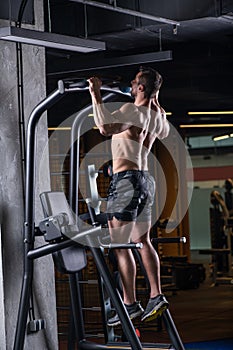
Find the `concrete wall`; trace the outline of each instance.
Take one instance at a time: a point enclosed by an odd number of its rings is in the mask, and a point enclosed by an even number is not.
[[[15,43],[9,43],[5,41],[0,41],[0,70],[1,74],[0,85],[0,174],[0,222],[1,228],[0,271],[0,310],[1,314],[0,331],[0,350],[12,350],[13,346],[23,273],[23,237],[22,232],[24,216],[22,157],[20,145],[19,120],[17,85],[16,49]],[[58,350],[54,274],[52,259],[50,255],[35,261],[33,289],[36,317],[46,319],[47,329],[26,336],[24,349],[53,350]],[[25,123],[33,109],[46,95],[45,80],[45,49],[27,45],[23,45],[22,49],[23,55],[23,80]],[[42,176],[36,178],[36,222],[43,218],[42,212],[38,198],[39,192],[50,189],[48,156],[43,162],[43,169]],[[46,115],[43,115],[38,127],[37,138],[37,162],[36,175],[39,171],[41,156],[47,146],[47,122]],[[37,0],[35,4],[35,11],[37,20],[35,29],[42,28],[43,22],[43,16],[42,12],[43,0]],[[37,239],[36,245],[44,244],[43,238]],[[2,20],[1,26],[6,25]]]

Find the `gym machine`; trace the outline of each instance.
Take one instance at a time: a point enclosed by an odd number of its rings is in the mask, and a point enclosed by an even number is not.
[[[233,277],[232,254],[232,238],[233,222],[233,218],[229,216],[229,211],[223,198],[218,191],[215,190],[211,192],[210,198],[213,208],[210,208],[211,230],[211,249],[205,249],[199,250],[199,253],[203,255],[212,255],[212,267],[213,265],[212,275],[213,285],[216,286],[220,284],[233,284]],[[220,278],[219,273],[223,274]],[[226,274],[224,276],[224,269]]]
[[[79,171],[77,167],[80,161],[79,154],[79,145],[78,140],[80,140],[80,135],[84,132],[81,132],[81,128],[86,125],[87,120],[86,116],[92,109],[92,105],[85,109],[80,112],[76,117],[72,125],[71,138],[70,166],[71,171],[70,176],[70,205],[78,218],[78,199],[77,197],[79,185]],[[94,226],[98,222],[97,215],[101,216],[99,208],[99,199],[96,181],[97,173],[94,165],[88,165],[87,170],[87,177],[89,181],[90,198],[86,198],[87,206],[92,217],[92,223]],[[163,319],[164,323],[173,345],[175,349],[184,349],[183,345],[172,318],[169,310],[166,310],[163,314]],[[178,237],[176,238],[163,238],[163,243],[186,243],[186,237]],[[112,339],[112,332],[106,329],[105,330],[105,335],[107,334],[106,340]],[[106,101],[112,98],[112,95],[103,96],[103,101]],[[138,256],[136,248],[132,250]],[[102,216],[100,221],[103,221]],[[128,92],[126,96],[129,96]],[[146,273],[145,278],[147,279]],[[106,322],[103,323],[106,325]],[[90,123],[90,117],[89,120]]]
[[[97,171],[94,164],[88,164],[87,167],[87,186],[89,190],[89,196],[86,200],[87,205],[90,216],[90,220],[93,226],[102,225],[106,227],[107,222],[107,218],[105,214],[101,212],[101,202],[106,200],[104,198],[100,198],[98,193],[97,182],[97,178],[99,174],[99,171]],[[151,241],[155,249],[157,249],[157,245],[161,243],[166,244],[182,244],[186,243],[186,237],[153,237]],[[133,255],[138,264],[141,273],[144,279],[145,283],[145,289],[149,295],[150,284],[148,278],[146,271],[142,262],[141,256],[138,249],[132,249]],[[121,291],[122,289],[119,275],[117,271],[117,263],[113,255],[114,254],[110,254],[109,259],[114,267],[117,288],[118,287]],[[160,316],[157,320],[158,324],[157,329],[161,331],[162,329],[162,319],[166,318],[164,323],[169,322],[170,315],[167,309],[164,314],[162,318]],[[114,337],[113,327],[105,326],[105,334],[109,335],[105,338],[109,341]],[[108,306],[101,311],[105,313],[105,319],[107,319],[109,308],[109,304],[111,304],[108,299],[104,298],[104,294],[102,294],[103,298],[103,304]],[[107,235],[103,237],[101,242],[103,246],[107,247],[106,243],[109,242],[110,244],[110,237],[111,236]],[[167,225],[167,220],[163,221],[165,222],[160,223],[159,221],[156,225]],[[111,168],[109,171],[105,170],[105,176],[109,176],[109,172],[111,175]],[[174,225],[174,223],[170,223],[169,226],[171,229]],[[173,327],[168,327],[168,334],[170,329],[173,330]],[[174,286],[172,286],[172,290],[174,290]],[[172,332],[171,337],[174,336]],[[103,323],[106,325],[106,322]],[[109,165],[107,168],[109,169]]]
[[[25,217],[23,230],[24,248],[24,268],[22,286],[17,321],[17,325],[15,335],[14,350],[23,350],[32,289],[33,271],[33,264],[34,260],[49,254],[53,254],[55,264],[57,260],[60,268],[69,271],[72,276],[81,270],[85,265],[85,245],[90,249],[96,264],[99,273],[104,282],[106,289],[117,312],[121,320],[123,330],[127,339],[127,344],[115,344],[103,345],[86,341],[84,331],[84,327],[82,317],[80,313],[80,295],[78,295],[78,290],[76,280],[70,279],[71,291],[71,299],[74,327],[79,349],[127,349],[140,350],[149,348],[154,349],[162,348],[166,349],[185,350],[168,309],[164,315],[164,321],[173,345],[152,344],[147,346],[142,345],[128,316],[126,309],[106,264],[101,247],[96,245],[96,241],[97,237],[101,236],[101,227],[98,226],[79,230],[78,223],[72,220],[70,211],[70,207],[62,194],[58,202],[56,195],[47,193],[41,195],[41,199],[46,217],[48,215],[36,228],[34,222],[34,189],[35,167],[35,150],[36,128],[39,120],[42,114],[68,93],[83,90],[89,88],[79,80],[59,80],[57,89],[35,107],[28,120],[26,151],[25,194]],[[37,248],[34,248],[35,237],[44,235],[45,240],[49,243]],[[109,92],[122,93],[119,89],[114,89],[107,87],[102,89]],[[135,245],[123,245],[126,249],[140,247]],[[77,152],[77,142],[75,142],[75,147]],[[75,259],[75,267],[72,265]],[[73,203],[71,197],[70,204]]]

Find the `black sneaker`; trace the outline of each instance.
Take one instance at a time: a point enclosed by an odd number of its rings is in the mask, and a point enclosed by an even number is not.
[[[140,304],[141,303],[137,301],[131,305],[125,305],[128,313],[131,320],[137,317],[142,315],[144,311],[144,310]],[[120,324],[121,322],[117,313],[116,315],[109,319],[107,323],[108,326],[116,326]]]
[[[164,295],[162,294],[159,295],[153,298],[150,298],[147,305],[145,310],[142,316],[141,321],[150,321],[158,317],[159,316],[168,308],[169,304]]]

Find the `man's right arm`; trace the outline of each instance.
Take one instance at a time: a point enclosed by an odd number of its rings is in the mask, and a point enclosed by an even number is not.
[[[89,85],[89,90],[91,95],[93,108],[94,119],[95,123],[99,130],[102,135],[106,136],[110,136],[115,133],[118,133],[128,128],[128,126],[121,123],[118,123],[116,119],[118,112],[117,110],[114,115],[107,110],[103,103],[101,94],[100,90],[102,83],[100,79],[96,77],[91,77],[93,78],[88,79]]]
[[[102,135],[106,136],[110,136],[124,131],[128,129],[133,125],[143,123],[143,120],[139,121],[142,119],[141,114],[133,103],[127,103],[112,113],[107,109],[103,103],[100,90],[101,86],[101,82],[98,78],[94,77],[89,79],[89,90],[91,95],[93,107],[93,111],[95,123],[99,130]]]

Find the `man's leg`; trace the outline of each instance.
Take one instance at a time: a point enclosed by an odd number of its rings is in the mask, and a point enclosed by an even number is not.
[[[123,292],[123,299],[130,318],[133,319],[137,317],[142,315],[144,311],[139,302],[136,301],[135,281],[136,277],[136,263],[133,255],[131,249],[114,249],[118,264],[118,270],[120,274],[122,284]],[[129,222],[119,221],[115,218],[109,221],[109,228],[112,242],[125,244],[130,241],[130,233],[135,224],[133,222]],[[120,324],[120,320],[117,314],[108,320],[108,326],[114,326]]]
[[[160,261],[158,255],[151,242],[150,237],[150,223],[142,222],[138,222],[135,224],[135,228],[132,235],[132,241],[136,243],[139,242],[143,243],[143,248],[139,249],[139,252],[141,256],[144,267],[145,268],[150,285],[150,297],[152,298],[156,296],[161,293],[160,270]],[[144,235],[143,232],[147,232]]]
[[[150,230],[149,232],[150,223],[137,222],[132,237],[133,242],[143,242],[143,248],[139,250],[142,260],[145,269],[149,280],[150,286],[150,298],[141,319],[142,321],[147,320],[151,320],[160,316],[165,309],[168,308],[169,304],[164,296],[161,291],[160,270],[160,263],[158,255],[153,246],[150,240]],[[146,234],[142,234],[142,232],[145,232],[146,226],[148,230]]]
[[[136,264],[131,249],[115,249],[114,252],[117,259],[118,265],[118,270],[120,274],[122,284],[123,292],[123,300],[125,304],[133,304],[136,300],[135,286],[136,272]],[[126,222],[117,220],[114,216],[114,218],[108,222],[110,233],[112,243],[120,243],[125,244],[129,243],[130,239],[130,233],[133,228],[135,224],[132,222]]]

